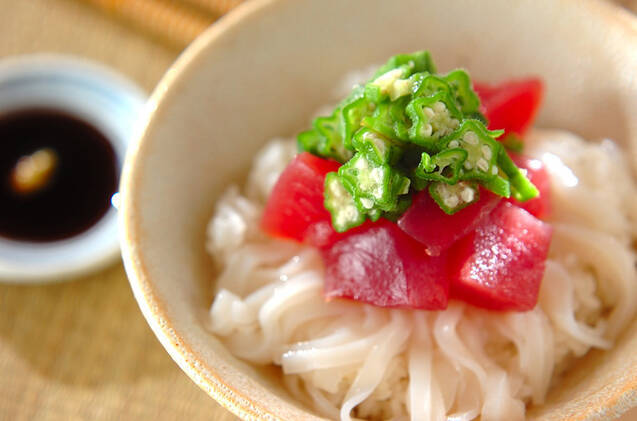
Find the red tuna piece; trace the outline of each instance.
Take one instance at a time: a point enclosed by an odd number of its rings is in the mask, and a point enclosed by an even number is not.
[[[321,249],[325,265],[325,279],[324,294],[327,299],[340,298],[350,299],[382,307],[405,308],[439,310],[447,307],[449,286],[445,271],[446,256],[433,257],[426,255],[423,245],[408,236],[394,223],[382,219],[375,223],[367,225],[363,228],[347,233],[329,248]]]
[[[527,78],[529,79],[512,80],[494,85],[479,83],[474,83],[474,89],[480,98],[483,112],[489,121],[488,128],[493,130],[504,129],[506,134],[513,133],[523,136],[532,123],[536,115],[543,96],[544,87],[542,81],[537,78]]]
[[[424,245],[427,253],[433,256],[440,254],[458,240],[472,231],[484,220],[500,201],[500,197],[484,189],[480,189],[480,199],[475,203],[451,215],[446,214],[430,196],[427,190],[423,190],[415,195],[411,207],[398,219],[398,225],[404,232]]]
[[[531,158],[511,153],[511,157],[518,167],[527,171],[527,176],[532,183],[536,186],[539,192],[539,196],[533,199],[524,202],[520,202],[511,197],[509,201],[526,210],[534,216],[541,219],[545,219],[550,215],[551,209],[551,201],[550,178],[547,169],[541,160]]]
[[[303,152],[295,157],[281,174],[270,195],[263,214],[261,224],[263,230],[273,236],[303,241],[310,226],[321,221],[330,221],[330,214],[324,207],[324,181],[327,173],[337,171],[340,165],[338,162],[321,158],[306,152]]]
[[[552,233],[552,228],[524,210],[507,202],[501,202],[486,221],[472,233],[460,241],[450,249],[449,273],[451,284],[451,295],[476,306],[488,309],[525,311],[530,310],[536,305],[541,281],[543,276]]]

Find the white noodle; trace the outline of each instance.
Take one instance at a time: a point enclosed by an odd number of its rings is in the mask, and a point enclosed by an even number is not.
[[[260,153],[248,181],[246,197],[234,186],[221,198],[208,229],[208,249],[222,270],[216,284],[217,294],[210,310],[210,328],[236,356],[258,364],[280,364],[290,394],[326,417],[349,420],[355,417],[398,420],[468,421],[480,416],[483,421],[522,420],[527,404],[542,404],[558,373],[591,348],[607,349],[635,315],[637,280],[632,244],[637,235],[637,190],[618,150],[608,141],[598,144],[584,142],[573,135],[556,131],[535,131],[529,138],[532,155],[545,161],[551,175],[554,234],[537,307],[529,312],[489,312],[453,300],[446,311],[432,312],[384,309],[340,300],[326,302],[321,295],[323,271],[321,259],[315,249],[267,237],[258,229],[260,214],[273,183],[293,154],[294,142],[277,140]]]

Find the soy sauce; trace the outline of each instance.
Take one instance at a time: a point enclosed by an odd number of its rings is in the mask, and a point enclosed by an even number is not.
[[[64,112],[50,109],[27,109],[0,115],[0,236],[14,240],[44,242],[59,240],[71,237],[89,229],[110,209],[112,196],[117,190],[119,172],[116,154],[107,138],[97,129],[90,124]],[[16,169],[32,156],[49,158],[43,160],[51,167],[28,189],[18,188],[16,182]]]

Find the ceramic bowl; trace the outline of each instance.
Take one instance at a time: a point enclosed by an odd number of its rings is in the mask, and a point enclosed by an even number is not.
[[[547,95],[537,125],[568,129],[588,138],[608,137],[618,140],[635,165],[637,156],[637,27],[633,17],[609,4],[588,0],[533,1],[405,0],[396,3],[380,0],[255,1],[248,2],[213,26],[184,53],[157,88],[151,99],[153,109],[142,135],[128,153],[123,182],[123,255],[132,288],[146,319],[170,355],[197,384],[231,411],[246,419],[313,419],[317,416],[294,401],[283,389],[275,370],[257,369],[233,357],[218,339],[205,330],[204,325],[212,299],[215,271],[204,249],[206,224],[212,213],[216,200],[230,182],[241,182],[256,150],[268,139],[278,135],[293,135],[307,122],[312,111],[329,100],[333,86],[346,72],[382,62],[392,54],[429,48],[441,71],[460,66],[468,68],[476,79],[491,81],[532,74],[541,75],[547,83]],[[546,404],[529,412],[530,420],[586,420],[613,419],[637,403],[637,324],[632,324],[609,353],[590,353],[551,394]]]
[[[61,111],[87,122],[100,131],[111,144],[118,160],[117,165],[122,168],[128,143],[134,136],[134,129],[144,110],[147,97],[143,91],[128,79],[101,65],[76,57],[53,54],[37,54],[7,58],[0,62],[0,114],[35,108],[51,109]],[[30,283],[66,280],[101,268],[115,261],[120,255],[116,207],[112,206],[99,221],[84,232],[63,240],[37,243],[0,238],[0,281],[14,283]]]

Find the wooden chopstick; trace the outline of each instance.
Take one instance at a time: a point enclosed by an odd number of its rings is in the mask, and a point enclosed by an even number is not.
[[[216,20],[221,15],[207,8],[194,8],[186,2],[180,1],[156,0],[83,0],[113,15],[126,21],[177,48],[181,49],[188,45],[198,35]],[[191,3],[197,2],[206,3],[219,3],[219,7],[229,7],[231,2],[235,2],[239,0],[187,0]]]
[[[180,0],[191,5],[199,8],[206,11],[214,14],[219,15],[225,14],[241,3],[246,0]]]

